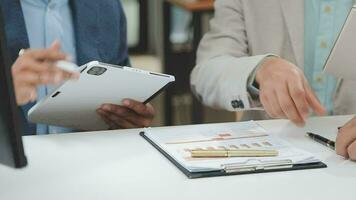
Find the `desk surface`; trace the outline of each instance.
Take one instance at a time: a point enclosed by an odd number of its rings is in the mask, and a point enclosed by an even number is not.
[[[30,165],[26,169],[15,170],[0,165],[0,200],[7,200],[105,200],[137,200],[152,199],[189,200],[246,199],[250,200],[259,199],[286,199],[293,200],[320,199],[324,200],[339,199],[347,200],[356,199],[355,189],[356,181],[356,163],[342,159],[329,149],[312,141],[304,136],[306,131],[313,131],[331,138],[336,138],[336,127],[344,124],[351,116],[343,116],[334,118],[315,118],[310,120],[306,128],[297,128],[284,120],[262,121],[258,122],[273,134],[277,135],[297,146],[314,153],[327,164],[329,168],[308,170],[222,177],[207,178],[190,180],[140,136],[138,129],[114,131],[41,136],[24,136],[24,144]]]
[[[173,4],[189,11],[195,12],[198,11],[210,11],[214,10],[214,0],[169,0],[167,1]]]

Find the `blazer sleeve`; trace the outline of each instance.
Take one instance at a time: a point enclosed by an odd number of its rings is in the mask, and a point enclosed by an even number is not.
[[[119,21],[120,33],[119,38],[120,36],[119,53],[119,65],[123,66],[127,66],[131,67],[131,63],[129,57],[128,51],[127,36],[127,21],[125,13],[123,9],[123,5],[122,5],[121,1],[118,1],[119,9],[118,7],[119,15]]]
[[[249,56],[248,41],[244,19],[244,13],[243,6],[240,0],[219,0],[215,2],[215,14],[210,23],[210,30],[203,38],[199,46],[197,54],[197,64],[191,74],[191,85],[193,93],[206,105],[231,111],[235,111],[261,109],[261,105],[258,97],[251,95],[248,90],[248,83],[256,68],[268,55]]]

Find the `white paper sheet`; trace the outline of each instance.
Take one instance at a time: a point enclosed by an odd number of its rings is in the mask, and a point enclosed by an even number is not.
[[[213,124],[190,126],[173,127],[169,129],[146,129],[145,132],[147,137],[154,142],[184,167],[191,172],[195,172],[220,170],[227,164],[234,164],[242,166],[257,163],[263,163],[273,161],[283,161],[288,160],[295,164],[319,162],[312,154],[300,149],[295,148],[285,141],[268,134],[266,130],[253,121],[248,122],[231,123],[217,124]],[[190,151],[195,149],[207,149],[211,150],[218,149],[272,149],[280,151],[278,157],[246,157],[224,158],[192,158]]]

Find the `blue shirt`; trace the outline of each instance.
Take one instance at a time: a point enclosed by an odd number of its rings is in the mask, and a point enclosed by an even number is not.
[[[30,48],[48,48],[57,39],[61,44],[62,51],[72,56],[74,62],[76,59],[76,55],[74,31],[73,25],[72,14],[67,0],[21,0],[21,4],[25,20],[25,23],[29,40]],[[42,124],[37,124],[37,134],[60,133],[71,132],[71,129],[61,127],[49,126]],[[38,88],[38,100],[42,99],[54,90],[56,86],[42,86]]]
[[[353,0],[305,0],[305,49],[304,72],[307,79],[320,101],[326,108],[331,115],[333,111],[333,100],[337,81],[335,77],[330,76],[323,73],[323,67],[337,37],[347,17],[347,16],[353,5]]]

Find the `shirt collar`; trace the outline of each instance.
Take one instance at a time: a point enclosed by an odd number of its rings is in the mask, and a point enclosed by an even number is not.
[[[20,0],[23,2],[21,3],[26,3],[38,6],[48,6],[48,4],[53,3],[59,5],[57,6],[62,6],[69,3],[67,2],[70,0]]]
[[[46,3],[47,4],[51,3],[55,3],[59,5],[63,5],[68,3],[68,0],[39,0],[37,1],[42,1]]]

